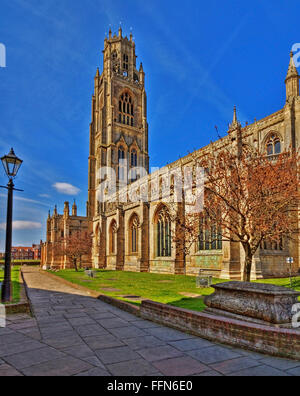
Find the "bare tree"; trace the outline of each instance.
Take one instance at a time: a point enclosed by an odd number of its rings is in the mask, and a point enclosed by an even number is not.
[[[87,255],[87,256],[91,255],[92,245],[92,236],[88,233],[78,232],[72,234],[72,235],[61,240],[60,247],[59,245],[60,254],[67,256],[72,263],[76,272],[78,272],[78,261],[80,269],[82,265],[82,257]]]
[[[186,238],[188,247],[197,242],[204,242],[203,235],[206,229],[216,240],[220,237],[218,230],[222,232],[222,240],[241,243],[245,253],[243,280],[250,281],[253,257],[262,242],[267,241],[271,243],[280,243],[283,238],[293,238],[298,231],[299,176],[299,155],[292,151],[286,152],[271,158],[249,148],[243,148],[240,153],[224,150],[218,153],[209,154],[199,165],[205,168],[204,209],[200,214],[187,213],[184,217],[176,216],[177,227],[181,230],[180,238]]]

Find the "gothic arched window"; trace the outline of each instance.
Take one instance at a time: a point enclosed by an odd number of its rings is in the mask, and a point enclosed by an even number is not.
[[[116,254],[116,248],[117,230],[117,225],[116,221],[113,221],[111,224],[109,231],[109,253],[112,254]]]
[[[159,212],[157,216],[156,224],[157,230],[157,257],[171,257],[172,253],[171,240],[172,235],[171,226],[171,222],[169,214],[166,208],[162,208]]]
[[[123,67],[124,71],[128,71],[129,69],[129,59],[128,55],[124,54],[123,57]]]
[[[277,135],[273,134],[274,135],[271,135],[267,141],[266,146],[267,155],[270,156],[277,155],[281,153],[281,144],[280,139]]]
[[[112,58],[114,61],[117,60],[118,56],[118,54],[116,50],[114,50],[112,54]]]
[[[129,224],[130,236],[130,245],[129,247],[130,253],[137,253],[138,251],[138,236],[139,220],[137,215],[134,215],[131,219]]]
[[[125,180],[125,172],[126,168],[125,159],[125,150],[123,146],[120,146],[118,150],[118,172],[119,180]]]
[[[135,168],[136,168],[138,164],[137,159],[137,152],[134,148],[132,151],[131,149],[130,160],[130,164],[131,168]],[[137,177],[136,170],[134,169],[131,172],[131,181],[136,181],[137,179]]]
[[[134,124],[134,110],[133,101],[131,97],[127,91],[120,96],[119,103],[119,123],[121,123],[126,125],[133,126]]]
[[[131,152],[131,167],[137,167],[137,152],[134,148]]]
[[[201,216],[199,226],[198,249],[199,251],[208,250],[222,250],[222,232],[221,227],[210,221],[207,217]]]

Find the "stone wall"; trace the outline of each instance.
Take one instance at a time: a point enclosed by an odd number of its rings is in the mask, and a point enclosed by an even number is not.
[[[198,276],[200,269],[206,270],[204,272],[214,276],[219,277],[222,267],[223,254],[222,251],[210,251],[212,252],[206,251],[208,252],[202,252],[198,254],[191,256],[189,261],[187,261],[186,266],[186,274],[191,275]]]
[[[154,260],[150,260],[150,271],[151,273],[170,274],[174,274],[175,272],[175,261],[176,260],[172,259],[165,258],[161,259],[158,258]]]
[[[290,272],[290,266],[286,262],[288,255],[283,255],[275,254],[269,253],[271,254],[261,254],[260,256],[261,262],[261,266],[263,278],[276,278],[285,277],[289,276]],[[297,263],[292,264],[292,274],[296,275],[299,269]]]
[[[143,301],[141,306],[140,315],[143,319],[149,320],[193,334],[212,341],[217,341],[241,348],[245,348],[258,352],[266,353],[272,355],[300,360],[300,331],[260,325],[222,317],[209,314],[200,313],[149,301]]]

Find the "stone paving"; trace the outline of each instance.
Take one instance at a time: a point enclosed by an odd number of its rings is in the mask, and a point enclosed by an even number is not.
[[[27,315],[16,315],[9,317],[6,328],[0,328],[0,376],[172,376],[300,376],[300,362],[266,356],[218,344],[140,319],[105,303],[94,299],[82,292],[50,279],[34,268],[27,267],[25,271],[25,278],[29,288],[29,295],[34,311],[34,318]]]

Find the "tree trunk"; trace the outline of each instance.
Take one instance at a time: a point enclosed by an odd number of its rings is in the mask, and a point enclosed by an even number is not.
[[[76,272],[78,272],[77,261],[77,259],[73,259],[73,261],[74,267]]]
[[[251,251],[251,249],[249,245],[245,244],[246,245],[243,245],[245,253],[244,271],[242,280],[245,282],[250,282],[251,280],[251,273],[252,267],[253,255]]]

